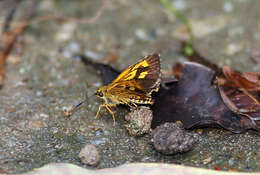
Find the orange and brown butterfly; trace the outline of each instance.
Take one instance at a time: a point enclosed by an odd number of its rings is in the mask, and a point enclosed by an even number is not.
[[[121,104],[125,104],[132,108],[137,106],[137,104],[148,104],[152,105],[154,102],[152,98],[152,92],[157,92],[159,89],[161,80],[160,59],[160,55],[156,53],[147,56],[142,60],[135,64],[130,66],[126,69],[120,74],[119,74],[117,78],[109,84],[105,86],[99,88],[96,92],[96,96],[103,99],[104,103],[100,105],[96,114],[98,118],[100,110],[104,107],[110,112],[113,118],[114,124],[115,126],[115,117],[113,112],[110,108]],[[65,116],[69,116],[79,107],[84,103],[85,103],[87,99],[84,100],[74,107],[68,108],[64,113]]]
[[[157,92],[159,89],[161,79],[160,66],[160,55],[156,53],[147,56],[142,60],[135,64],[130,66],[121,73],[114,81],[107,85],[99,88],[96,93],[96,96],[103,99],[104,103],[100,105],[96,114],[98,118],[100,110],[104,107],[110,112],[113,118],[115,125],[115,117],[113,112],[110,108],[121,104],[125,104],[132,108],[137,106],[137,104],[148,104],[152,105],[154,102],[152,98],[152,92]]]

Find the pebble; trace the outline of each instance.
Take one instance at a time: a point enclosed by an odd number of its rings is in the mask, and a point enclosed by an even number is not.
[[[144,41],[147,41],[151,40],[151,39],[148,34],[144,29],[136,29],[135,33],[137,38]]]
[[[152,141],[154,146],[157,151],[162,153],[166,155],[181,153],[189,151],[193,148],[195,144],[198,140],[198,136],[199,135],[190,133],[184,130],[183,125],[179,123],[165,123],[155,128],[152,133]]]
[[[80,157],[81,162],[87,165],[92,166],[97,166],[100,160],[100,154],[96,146],[92,144],[86,144],[83,149],[82,149],[78,155],[79,159]]]
[[[55,39],[58,41],[63,41],[61,42],[67,41],[71,39],[74,31],[75,31],[77,24],[76,26],[76,22],[72,22],[74,21],[70,22],[67,22],[61,25],[60,30],[58,30],[58,32],[56,34]]]
[[[128,123],[124,125],[128,131],[131,136],[139,136],[150,132],[151,124],[153,116],[152,112],[149,107],[141,106],[132,111],[128,114],[125,117],[125,118],[128,122]]]
[[[71,106],[65,107],[65,106],[61,109],[63,109],[63,113],[65,117],[68,117],[72,115],[72,112],[74,108],[75,107]]]
[[[40,116],[42,118],[49,118],[49,115],[44,113],[40,113],[39,117]]]
[[[237,53],[243,49],[243,48],[242,44],[234,43],[232,43],[228,45],[227,46],[225,50],[225,53],[228,55],[233,55]]]
[[[209,35],[219,31],[229,24],[230,19],[227,16],[221,15],[220,16],[212,17],[201,20],[202,19],[198,20],[191,19],[189,22],[192,29],[193,34],[195,38],[203,38]],[[182,39],[186,40],[190,38],[189,37],[188,31],[187,31],[185,26],[183,25],[181,25],[174,30],[172,31],[172,35],[178,39]]]
[[[224,7],[223,7],[225,12],[232,12],[233,8],[233,3],[230,1],[228,1],[224,3]]]

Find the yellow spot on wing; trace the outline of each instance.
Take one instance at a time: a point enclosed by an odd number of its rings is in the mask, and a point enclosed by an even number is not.
[[[144,67],[145,67],[149,66],[148,62],[145,60],[141,62],[140,63],[135,65],[133,69],[133,70],[136,69],[141,66]]]
[[[145,78],[145,76],[149,73],[146,71],[144,72],[142,72],[139,76],[138,78],[140,79]]]
[[[140,63],[138,63],[132,67],[132,66],[127,69],[120,74],[113,82],[118,82],[120,80],[129,80],[133,79],[136,75],[137,70],[140,66],[144,67],[148,67],[149,66],[149,62],[148,64],[147,60],[145,60],[141,61]]]
[[[134,78],[136,74],[137,70],[135,70],[129,73],[127,78],[124,80],[130,80]]]
[[[140,63],[143,63],[141,64],[144,68],[145,67],[149,66],[148,62],[146,60]]]

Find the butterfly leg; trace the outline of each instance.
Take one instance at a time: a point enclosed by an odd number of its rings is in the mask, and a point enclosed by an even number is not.
[[[108,107],[116,106],[113,104],[106,104],[103,106],[105,106],[108,111],[109,111],[112,116],[114,123],[113,125],[115,126],[115,119],[114,112]]]
[[[134,106],[136,109],[137,105],[135,103],[131,103],[133,108]]]
[[[125,100],[124,99],[120,99],[123,103],[127,104],[131,109],[135,107],[136,109],[137,105],[134,103],[129,103]]]
[[[102,107],[107,106],[105,104],[101,104],[101,106],[100,104],[98,110],[96,114],[96,118],[100,117],[99,116],[99,113]]]
[[[103,104],[99,105],[99,106],[98,110],[96,114],[96,118],[100,117],[99,116],[100,110],[104,107],[107,109],[112,116],[114,123],[114,127],[115,125],[115,119],[114,112],[108,107],[112,107],[117,105],[111,104]]]

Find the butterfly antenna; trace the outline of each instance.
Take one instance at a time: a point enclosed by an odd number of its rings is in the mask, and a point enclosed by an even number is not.
[[[82,105],[82,104],[86,103],[89,97],[88,98],[88,94],[86,91],[85,97],[86,98],[82,101],[78,103],[78,104],[71,108],[66,110],[65,112],[65,116],[69,116],[73,115],[74,112],[79,109]],[[95,93],[91,95],[89,96],[91,97],[95,95]],[[86,86],[86,90],[88,86],[88,85],[87,83]]]
[[[77,109],[83,104],[87,101],[87,97],[86,99],[82,101],[76,105],[75,105],[71,111],[72,112],[73,112]]]
[[[85,98],[85,99],[73,107],[68,107],[66,110],[65,108],[64,115],[68,117],[72,115],[73,115],[73,114],[78,108],[82,106],[82,104],[84,104],[87,100],[87,98]]]

